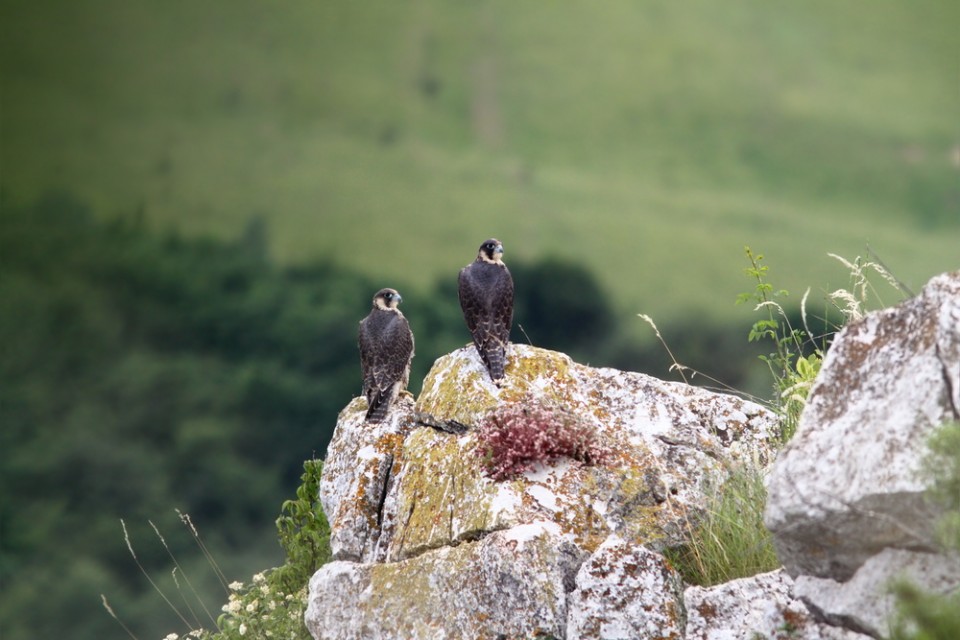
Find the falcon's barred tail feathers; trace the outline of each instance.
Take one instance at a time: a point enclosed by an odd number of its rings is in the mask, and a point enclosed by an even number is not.
[[[492,381],[499,384],[505,376],[506,352],[506,344],[494,343],[488,343],[479,348],[481,357],[488,370]]]
[[[414,340],[408,322],[398,308],[402,298],[395,289],[385,288],[375,294],[371,311],[360,323],[358,340],[360,352],[363,381],[363,392],[368,402],[367,422],[380,422],[384,420],[393,402],[408,384],[411,360],[414,354]]]
[[[459,297],[465,320],[476,347],[494,383],[499,386],[505,374],[506,356],[513,316],[514,288],[512,277],[502,260],[503,244],[492,238],[481,244],[476,260],[462,269],[459,275]]]

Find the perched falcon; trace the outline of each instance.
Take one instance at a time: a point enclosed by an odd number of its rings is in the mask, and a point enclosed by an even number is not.
[[[506,359],[506,350],[509,340],[513,317],[514,285],[509,271],[502,261],[503,246],[497,239],[488,239],[481,245],[476,260],[461,270],[459,274],[459,298],[466,322],[476,347],[493,380],[498,386],[503,378]]]
[[[411,360],[414,354],[414,338],[408,323],[398,308],[402,298],[396,290],[384,287],[374,295],[371,312],[359,323],[359,344],[363,382],[363,392],[368,401],[367,422],[381,422],[385,417],[392,403],[408,384]]]

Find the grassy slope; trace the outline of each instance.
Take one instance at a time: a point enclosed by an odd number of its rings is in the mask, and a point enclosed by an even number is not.
[[[275,254],[293,261],[328,254],[375,274],[423,285],[466,264],[481,239],[493,234],[505,241],[508,260],[552,253],[574,256],[595,270],[626,312],[645,311],[660,319],[691,309],[729,318],[734,294],[750,287],[739,275],[744,243],[768,254],[779,284],[792,288],[845,285],[845,271],[825,257],[827,251],[856,256],[868,241],[901,277],[916,287],[932,274],[958,266],[960,229],[957,72],[960,48],[954,34],[960,10],[949,0],[909,3],[633,3],[366,3],[154,2],[114,0],[53,6],[24,1],[4,3],[2,43],[3,110],[2,181],[6,199],[25,200],[54,184],[74,191],[109,215],[144,208],[157,225],[235,236],[253,214],[268,218]]]

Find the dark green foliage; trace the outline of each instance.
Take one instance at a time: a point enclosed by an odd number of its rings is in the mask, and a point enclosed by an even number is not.
[[[510,268],[515,284],[515,325],[511,339],[519,343],[529,341],[534,345],[567,353],[578,359],[596,352],[596,346],[608,337],[614,328],[614,313],[608,298],[591,272],[581,265],[554,256],[535,263],[511,263]]]
[[[897,599],[899,617],[895,624],[891,639],[896,640],[955,640],[960,637],[960,593],[944,596],[926,593],[909,583],[902,582],[895,585],[893,591]]]
[[[142,563],[165,574],[165,553],[143,529],[150,518],[168,533],[178,528],[173,508],[190,513],[228,573],[237,570],[236,549],[255,550],[256,567],[275,563],[279,551],[267,542],[275,508],[295,483],[304,457],[324,452],[338,412],[359,388],[355,329],[374,288],[365,279],[325,263],[283,271],[266,260],[252,233],[235,243],[183,239],[175,234],[156,235],[130,219],[101,223],[68,196],[53,195],[27,210],[4,210],[0,279],[0,342],[0,405],[3,427],[0,431],[3,602],[0,609],[8,637],[62,637],[66,617],[48,612],[86,611],[94,621],[71,637],[103,637],[113,624],[99,609],[99,593],[105,593],[121,616],[125,610],[137,635],[162,621],[163,605],[154,600],[155,615],[142,617],[137,599],[152,600],[125,549],[119,518],[127,519]],[[200,557],[188,538],[170,538],[178,557]],[[249,556],[241,563],[250,574]]]
[[[301,478],[302,484],[297,490],[295,500],[288,500],[283,503],[281,515],[276,522],[280,543],[286,554],[286,564],[275,572],[275,577],[286,592],[294,592],[302,588],[317,569],[330,558],[329,536],[330,530],[318,497],[319,487],[323,466],[322,460],[309,460],[304,462],[304,473]]]

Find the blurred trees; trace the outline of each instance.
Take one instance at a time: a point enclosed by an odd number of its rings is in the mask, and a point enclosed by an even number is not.
[[[121,611],[139,589],[118,522],[156,520],[176,507],[192,515],[221,551],[250,545],[257,532],[271,532],[279,505],[295,485],[305,458],[323,454],[338,411],[359,388],[355,332],[373,288],[364,278],[323,263],[282,270],[267,262],[254,226],[235,243],[183,239],[175,234],[157,235],[126,219],[102,224],[68,196],[50,196],[30,209],[3,212],[0,336],[3,346],[0,362],[2,541],[3,627],[13,637],[64,637],[64,618],[51,612],[84,611],[94,625],[70,636],[98,638],[115,624],[99,607],[99,593],[105,592]],[[275,546],[259,557],[281,556]],[[156,559],[140,549],[146,564]]]
[[[457,302],[456,269],[426,292],[407,290],[402,281],[375,282],[325,261],[280,268],[267,258],[264,224],[255,220],[232,242],[188,238],[146,229],[137,216],[105,222],[67,195],[59,193],[18,211],[5,208],[0,237],[0,419],[0,585],[0,618],[5,638],[58,637],[100,638],[118,635],[115,623],[100,609],[100,592],[141,638],[160,637],[176,619],[138,573],[125,547],[119,519],[144,527],[148,519],[176,527],[175,508],[191,515],[228,577],[241,579],[282,559],[272,525],[281,503],[297,485],[304,459],[323,456],[339,411],[361,389],[355,331],[380,286],[398,287],[417,342],[410,388],[416,393],[435,358],[470,342]],[[510,263],[516,284],[515,341],[566,352],[581,361],[649,372],[665,377],[668,364],[659,345],[637,345],[628,340],[606,294],[585,267],[549,257],[539,263]],[[680,358],[721,357],[733,382],[753,355],[745,354],[745,331],[686,324],[671,345]],[[155,540],[141,538],[137,556],[153,575],[169,571],[170,560]],[[171,538],[170,545],[180,561],[201,556],[188,537]],[[225,595],[213,590],[214,608]]]

